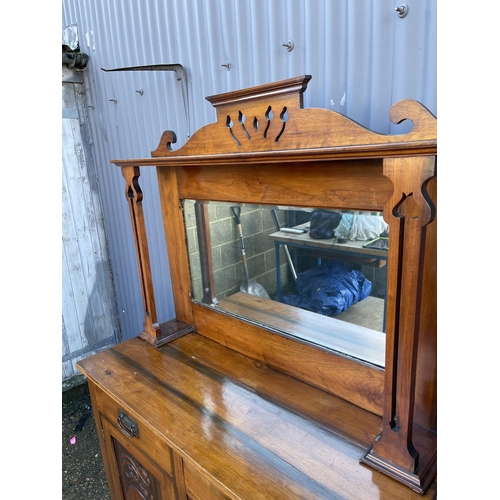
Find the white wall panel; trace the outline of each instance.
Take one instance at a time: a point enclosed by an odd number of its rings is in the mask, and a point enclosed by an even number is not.
[[[86,131],[82,84],[64,82],[62,86],[62,236],[62,366],[63,386],[72,384],[72,380],[75,375],[81,375],[75,367],[75,362],[107,345],[115,344],[119,339],[119,328],[116,306],[104,227],[102,220],[102,209],[97,186],[95,169]]]
[[[93,142],[124,339],[137,335],[142,325],[142,309],[134,250],[122,178],[118,169],[109,163],[112,158],[148,157],[165,129],[175,130],[180,146],[188,139],[180,84],[172,72],[105,73],[99,69],[154,64],[182,64],[187,74],[191,132],[215,119],[215,113],[205,96],[305,74],[313,77],[304,96],[305,106],[326,108],[339,112],[379,133],[402,133],[410,124],[391,125],[388,116],[390,105],[402,98],[417,99],[436,114],[436,0],[427,0],[411,3],[409,15],[401,20],[394,9],[402,2],[382,0],[189,0],[143,0],[63,0],[62,26],[77,24],[81,50],[91,58],[85,74]],[[143,169],[141,177],[159,319],[164,322],[174,316],[162,222],[150,214],[160,212],[155,172],[151,169]],[[296,44],[290,53],[283,46],[290,39]],[[230,71],[220,65],[228,60],[233,64]]]

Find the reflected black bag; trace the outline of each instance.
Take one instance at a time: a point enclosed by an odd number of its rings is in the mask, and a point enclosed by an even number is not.
[[[319,210],[313,212],[311,217],[309,233],[310,237],[316,239],[329,239],[334,237],[334,231],[340,223],[342,217],[342,213]]]

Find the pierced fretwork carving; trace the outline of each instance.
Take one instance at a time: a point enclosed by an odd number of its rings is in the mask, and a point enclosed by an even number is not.
[[[265,138],[267,138],[267,134],[270,126],[271,124],[271,120],[273,119],[273,115],[272,108],[270,105],[265,112],[265,117],[267,121],[266,127],[264,131],[263,136]]]
[[[232,138],[236,143],[239,146],[241,146],[241,142],[235,137],[233,130],[233,126],[234,124],[230,116],[228,114],[226,121],[226,126],[228,129]]]
[[[253,129],[256,133],[259,127],[259,123],[257,117],[254,117],[253,124]]]
[[[241,125],[243,131],[246,137],[250,140],[250,136],[247,130],[246,129],[245,124],[246,118],[244,114],[240,111],[239,110],[238,121]]]
[[[247,140],[257,139],[261,138],[265,139],[269,139],[269,131],[273,122],[274,114],[271,106],[268,107],[263,115],[263,119],[266,123],[265,128],[262,135],[257,134],[259,127],[259,121],[256,115],[253,120],[253,130],[250,134],[245,125],[246,119],[245,115],[240,109],[238,112],[238,123],[240,124],[241,132],[235,127],[235,123],[229,113],[226,117],[225,125],[228,129],[232,140],[240,147],[242,147],[242,141],[236,136],[242,133]],[[277,143],[283,134],[289,118],[287,107],[285,105],[278,116],[281,123],[281,127],[274,137],[274,142]]]
[[[278,135],[276,136],[275,141],[277,143],[285,130],[286,124],[288,120],[289,116],[288,115],[287,107],[285,106],[280,114],[279,118],[282,122],[282,126],[280,131]]]

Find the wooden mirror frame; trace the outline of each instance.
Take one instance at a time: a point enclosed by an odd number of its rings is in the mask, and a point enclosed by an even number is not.
[[[217,111],[217,121],[201,128],[179,150],[172,150],[177,136],[171,131],[164,132],[157,148],[147,159],[112,160],[121,170],[126,182],[126,198],[129,204],[138,263],[145,319],[141,338],[157,347],[188,332],[193,331],[335,395],[381,417],[383,431],[363,457],[362,462],[423,493],[436,474],[436,329],[436,178],[437,124],[435,117],[417,101],[402,100],[392,106],[389,117],[394,124],[410,119],[414,129],[403,135],[384,135],[372,132],[342,115],[329,110],[316,108],[303,109],[303,94],[311,77],[306,75],[274,83],[207,97]],[[304,344],[260,326],[193,301],[182,207],[183,199],[377,211],[382,211],[390,229],[386,307],[385,370],[341,355]],[[157,319],[139,179],[141,167],[156,167],[171,272],[176,318],[160,325]]]

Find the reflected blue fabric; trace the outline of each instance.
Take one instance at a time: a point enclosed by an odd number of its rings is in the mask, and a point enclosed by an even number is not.
[[[369,296],[372,286],[371,282],[359,271],[355,270],[348,271],[343,263],[335,261],[327,261],[326,263],[316,266],[297,275],[296,283],[299,294],[282,296],[282,302],[327,316],[335,316],[346,310],[353,305]]]

